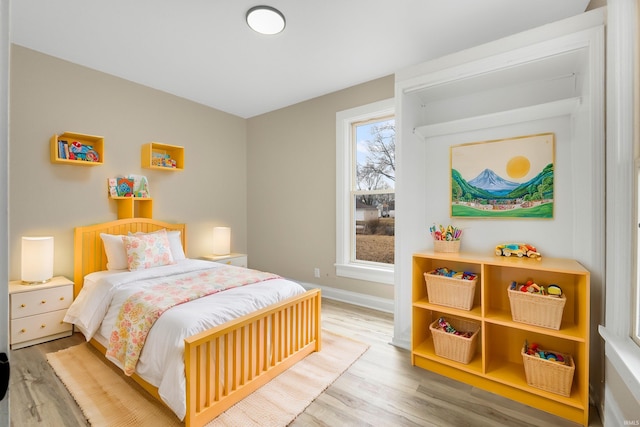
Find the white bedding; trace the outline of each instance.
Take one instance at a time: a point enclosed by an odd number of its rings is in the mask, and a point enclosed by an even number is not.
[[[176,414],[180,420],[184,419],[186,408],[184,365],[184,338],[195,334],[290,297],[303,293],[304,289],[298,284],[285,279],[275,279],[234,288],[170,308],[158,319],[150,331],[136,368],[136,373],[149,383],[157,387],[161,398]],[[68,310],[64,320],[75,325],[85,336],[87,341],[94,337],[105,346],[118,316],[120,305],[133,293],[162,281],[163,277],[211,268],[239,268],[206,261],[186,259],[171,265],[135,271],[102,271],[87,275],[81,292]],[[121,367],[118,361],[112,360],[117,365]]]

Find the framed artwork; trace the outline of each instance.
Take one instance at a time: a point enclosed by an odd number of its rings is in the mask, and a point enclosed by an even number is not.
[[[548,219],[553,218],[554,206],[554,151],[555,135],[551,133],[541,134],[457,145],[450,148],[451,193],[451,217],[476,218],[527,218]]]

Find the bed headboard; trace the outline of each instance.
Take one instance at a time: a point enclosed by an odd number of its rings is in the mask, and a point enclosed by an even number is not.
[[[75,228],[74,233],[74,298],[78,295],[83,285],[84,277],[88,274],[97,271],[106,270],[107,259],[100,233],[123,235],[138,232],[151,232],[162,229],[181,231],[181,236],[183,247],[186,254],[186,224],[173,224],[146,218],[131,218]]]

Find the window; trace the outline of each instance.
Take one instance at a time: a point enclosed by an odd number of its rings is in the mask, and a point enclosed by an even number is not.
[[[336,259],[336,275],[341,276],[390,284],[394,283],[393,269],[395,248],[395,130],[394,101],[390,99],[337,113],[336,150],[337,170]]]

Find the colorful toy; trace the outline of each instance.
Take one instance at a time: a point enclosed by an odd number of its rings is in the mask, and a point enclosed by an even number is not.
[[[495,254],[498,256],[510,256],[514,255],[518,257],[524,257],[540,259],[541,255],[534,246],[528,244],[520,243],[510,243],[506,244],[501,244],[495,247]]]
[[[469,338],[473,335],[472,334],[471,332],[462,332],[458,331],[452,326],[450,324],[444,317],[440,317],[438,320],[438,324],[445,332],[464,337],[465,338]]]
[[[477,275],[473,273],[467,272],[457,272],[449,269],[445,267],[440,267],[429,273],[431,274],[448,277],[465,280],[472,280],[476,279]]]
[[[527,340],[525,340],[523,350],[525,354],[547,360],[560,363],[565,364],[565,360],[563,355],[555,352],[545,351],[539,348],[538,344],[532,343],[529,347]]]
[[[99,156],[97,152],[93,148],[93,146],[88,145],[84,145],[77,141],[71,143],[69,150],[69,159],[76,160],[82,160],[91,162],[95,162],[99,161]]]
[[[447,241],[451,241],[460,240],[462,234],[462,230],[451,225],[447,226],[446,228],[441,225],[437,229],[434,223],[429,230],[434,240]]]
[[[546,288],[542,285],[537,284],[533,280],[529,280],[524,284],[519,284],[515,281],[512,281],[510,285],[510,290],[518,290],[518,291],[531,293],[549,296],[558,297],[562,296],[562,289],[558,285],[554,284],[549,284]]]

